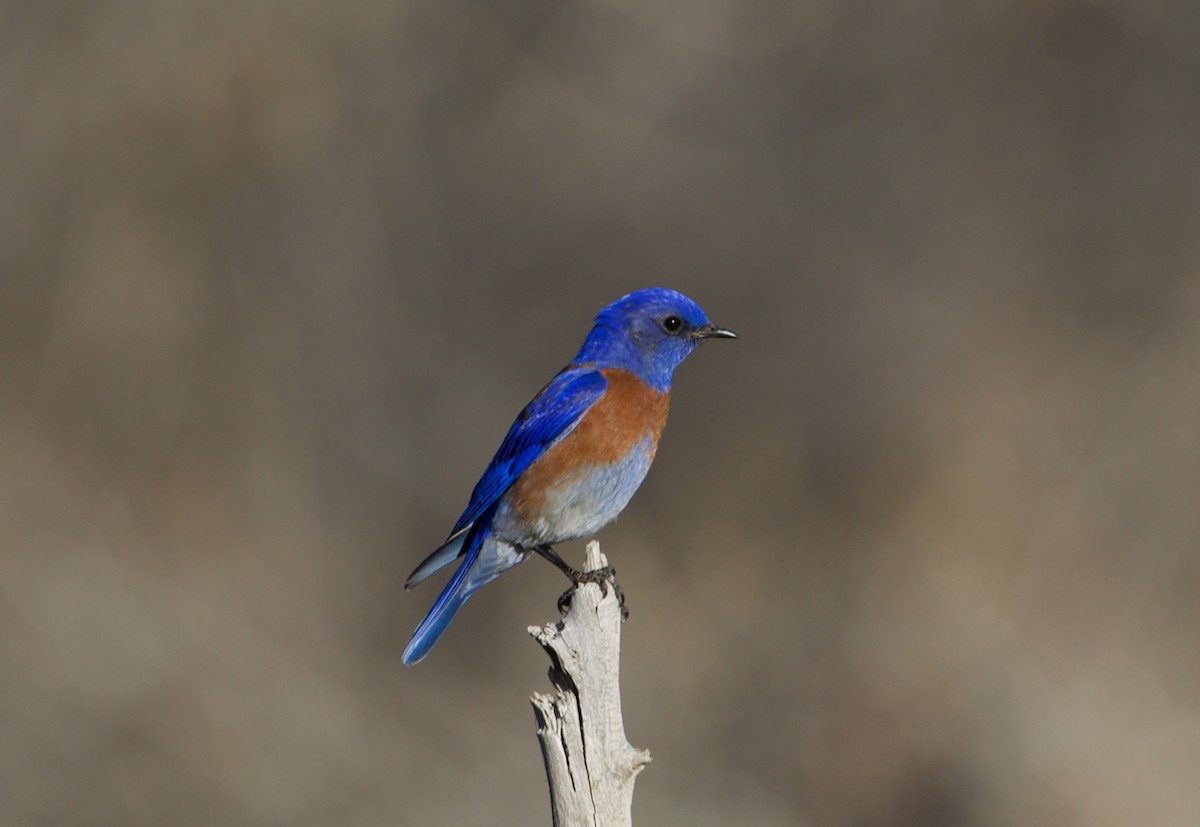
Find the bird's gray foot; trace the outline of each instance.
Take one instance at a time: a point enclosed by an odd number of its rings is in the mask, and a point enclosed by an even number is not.
[[[620,606],[622,621],[627,620],[629,612],[625,604],[624,592],[617,580],[615,568],[611,566],[606,566],[600,569],[584,572],[573,570],[572,586],[558,598],[557,607],[560,613],[565,615],[569,607],[574,594],[580,585],[586,583],[595,583],[599,585],[603,595],[607,597],[609,584],[611,586]]]

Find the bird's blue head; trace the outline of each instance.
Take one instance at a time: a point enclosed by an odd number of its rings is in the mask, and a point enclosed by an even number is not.
[[[664,288],[651,288],[630,293],[602,309],[575,360],[575,364],[592,364],[599,368],[622,368],[630,371],[659,391],[668,391],[674,369],[706,338],[737,338],[733,332],[712,324],[702,309],[691,299],[679,292]]]

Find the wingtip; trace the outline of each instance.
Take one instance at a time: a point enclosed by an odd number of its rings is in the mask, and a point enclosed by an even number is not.
[[[469,530],[473,524],[469,525],[452,534],[443,545],[430,554],[408,577],[405,582],[405,591],[411,590],[424,581],[430,576],[462,556],[464,543],[467,538]]]

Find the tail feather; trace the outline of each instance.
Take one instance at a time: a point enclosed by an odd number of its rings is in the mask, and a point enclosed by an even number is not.
[[[469,588],[468,577],[471,569],[478,558],[484,531],[469,534],[469,549],[460,565],[414,633],[402,656],[402,663],[410,665],[424,658],[445,632],[456,615],[476,588]]]
[[[444,599],[440,599],[417,629],[402,656],[403,665],[413,665],[425,657],[445,632],[458,612],[470,596],[470,593],[456,588],[454,592],[443,594]]]
[[[414,664],[424,658],[446,631],[456,615],[472,594],[505,571],[521,562],[528,555],[514,546],[496,537],[490,532],[490,513],[469,531],[463,544],[462,561],[422,622],[417,628],[402,657],[404,665]],[[453,558],[447,558],[443,565]]]

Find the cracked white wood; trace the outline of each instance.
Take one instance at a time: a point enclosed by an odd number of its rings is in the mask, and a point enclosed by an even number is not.
[[[631,808],[635,777],[651,759],[648,751],[633,748],[625,738],[620,698],[619,665],[621,610],[612,586],[587,583],[577,588],[566,616],[556,624],[528,629],[543,647],[552,661],[549,677],[556,690],[551,694],[535,693],[532,698],[550,791],[554,827],[628,827],[631,823]],[[584,571],[595,571],[608,565],[597,541],[588,544]]]

